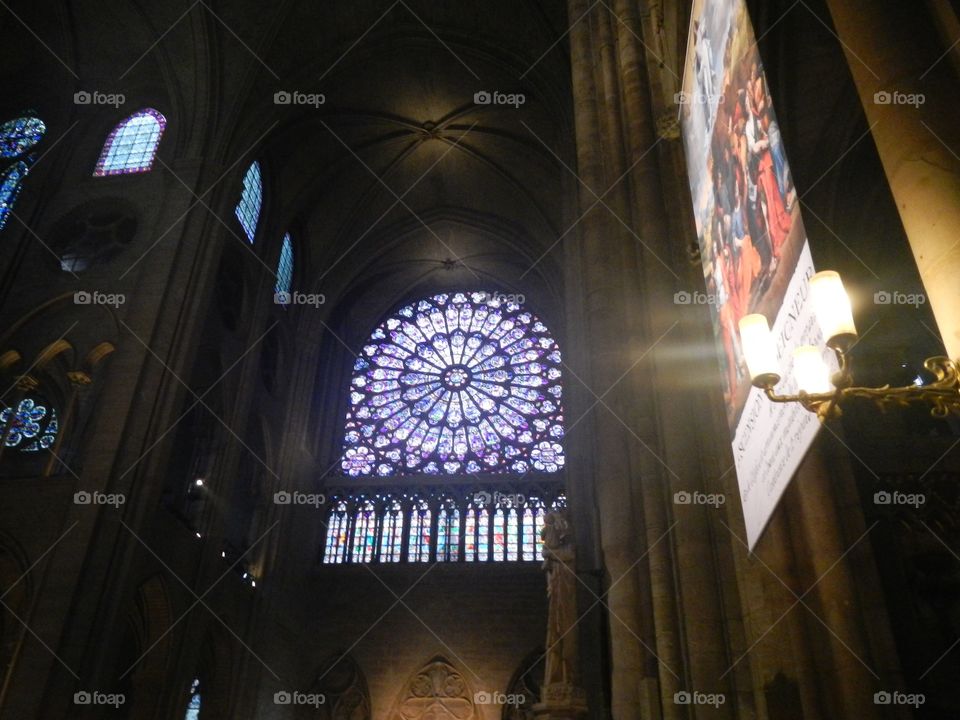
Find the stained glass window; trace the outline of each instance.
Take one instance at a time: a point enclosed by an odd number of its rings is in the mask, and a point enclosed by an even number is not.
[[[275,288],[275,293],[289,293],[292,286],[294,264],[294,257],[292,241],[289,232],[283,238],[280,255],[277,268],[277,276]]]
[[[523,561],[534,561],[542,558],[542,540],[540,534],[544,525],[545,510],[541,501],[531,498],[523,512],[522,521],[521,551]]]
[[[518,561],[519,522],[518,515],[516,508],[511,507],[506,514],[507,525],[506,530],[506,559],[509,561]]]
[[[376,543],[377,517],[374,505],[371,501],[364,501],[358,509],[355,516],[351,560],[353,562],[367,563],[373,559],[373,554]]]
[[[201,707],[201,702],[200,683],[199,679],[194,679],[190,691],[190,697],[184,718],[184,720],[199,720]]]
[[[152,168],[161,138],[166,126],[166,120],[162,114],[152,108],[146,108],[135,113],[116,126],[106,140],[93,176],[104,176],[147,172]]]
[[[441,502],[441,508],[438,515],[437,536],[437,561],[459,561],[460,534],[460,513],[453,500],[446,500]]]
[[[0,420],[5,446],[25,452],[35,452],[52,447],[59,428],[55,409],[44,404],[40,404],[31,398],[23,398],[15,409],[8,407],[0,411]]]
[[[403,513],[399,500],[390,500],[385,505],[382,527],[382,531],[379,556],[380,562],[400,562],[401,558],[403,526]]]
[[[435,474],[556,472],[564,466],[561,370],[561,352],[544,323],[520,305],[488,292],[439,294],[403,307],[376,329],[354,365],[342,460],[343,471],[352,476],[415,473]]]
[[[415,500],[410,512],[410,527],[408,547],[408,562],[428,562],[430,558],[431,525],[432,515],[428,503],[424,500]]]
[[[495,511],[493,521],[493,561],[500,562],[505,559],[506,546],[505,529],[505,510],[501,507]]]
[[[42,138],[47,128],[41,119],[33,117],[20,117],[0,124],[0,157],[9,158],[14,158],[22,154],[37,144]]]
[[[250,243],[254,242],[262,204],[263,193],[261,172],[259,163],[255,160],[249,167],[243,179],[243,187],[240,200],[234,211],[243,228]]]
[[[347,503],[341,500],[334,507],[328,519],[327,529],[326,544],[323,562],[329,564],[346,562],[347,557],[347,548],[349,536],[348,531],[349,520]]]
[[[22,187],[22,181],[29,172],[29,165],[27,161],[18,161],[8,168],[0,178],[0,230],[4,227]]]

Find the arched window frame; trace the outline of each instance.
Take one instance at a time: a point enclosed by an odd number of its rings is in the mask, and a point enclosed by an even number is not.
[[[408,562],[429,562],[433,544],[432,511],[430,505],[426,499],[417,497],[410,502],[408,529],[408,543],[407,558]]]
[[[128,116],[114,127],[105,140],[93,174],[97,177],[150,172],[156,159],[160,143],[166,128],[166,118],[158,111],[152,108],[144,108]]]

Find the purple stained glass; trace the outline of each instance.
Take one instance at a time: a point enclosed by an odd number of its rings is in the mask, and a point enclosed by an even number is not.
[[[152,168],[160,141],[166,125],[165,117],[154,109],[148,108],[135,113],[121,122],[107,137],[93,176],[103,176],[147,172]]]
[[[342,471],[352,476],[370,475],[439,474],[557,472],[564,467],[561,368],[560,350],[544,323],[520,305],[488,292],[438,294],[403,307],[373,332],[354,366],[342,461]]]

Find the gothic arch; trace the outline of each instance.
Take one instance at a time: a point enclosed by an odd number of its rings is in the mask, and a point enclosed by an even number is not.
[[[129,696],[124,710],[130,718],[154,718],[158,708],[157,698],[161,695],[168,670],[172,637],[170,630],[174,618],[165,584],[160,575],[154,575],[143,582],[137,589],[126,616],[125,633],[120,645],[122,649],[117,671],[126,675],[131,662],[137,663],[127,677],[121,677],[121,686],[118,690]]]
[[[524,700],[515,704],[503,704],[502,720],[533,720],[532,707],[541,700],[541,686],[543,681],[545,669],[545,650],[541,647],[530,653],[518,666],[507,687],[506,695],[519,699],[521,696]]]
[[[357,663],[351,656],[338,652],[328,658],[322,664],[314,685],[314,690],[324,695],[326,699],[324,706],[325,720],[371,720],[372,716],[370,696],[365,676]]]
[[[389,720],[479,720],[480,716],[474,704],[474,693],[466,677],[451,663],[440,655],[434,657],[412,675],[402,689],[389,716]]]

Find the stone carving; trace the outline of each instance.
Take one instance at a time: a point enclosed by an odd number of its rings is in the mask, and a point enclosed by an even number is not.
[[[325,711],[329,714],[322,716],[331,720],[370,720],[371,714],[369,694],[364,676],[358,665],[351,657],[338,654],[328,659],[322,668],[319,681],[315,685],[316,690],[326,696]]]
[[[393,716],[393,720],[474,720],[476,716],[472,694],[466,680],[461,673],[443,658],[437,657],[432,660],[414,675],[403,692]]]

